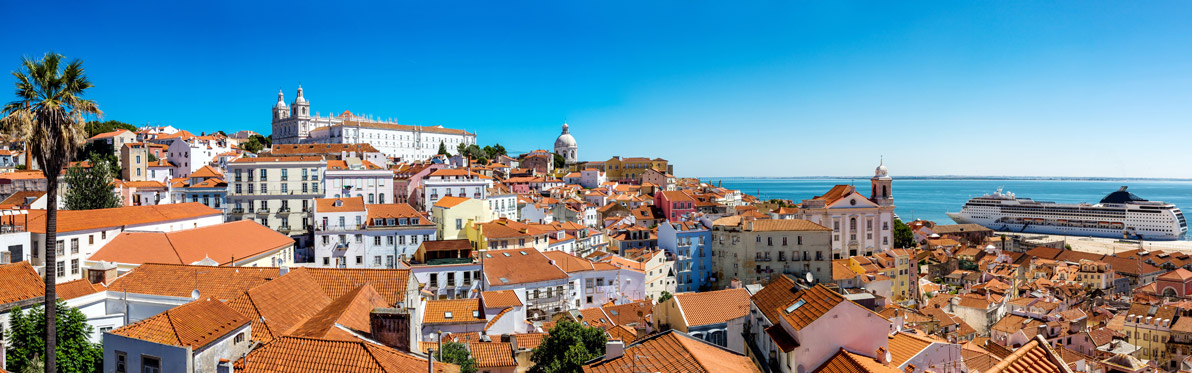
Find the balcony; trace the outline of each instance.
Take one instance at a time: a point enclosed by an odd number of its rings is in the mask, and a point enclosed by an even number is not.
[[[288,235],[291,231],[291,228],[288,226],[282,226],[277,229],[277,231],[280,233]]]
[[[244,214],[244,208],[233,208],[231,209],[230,210],[230,214],[236,215],[240,215]]]
[[[315,227],[316,231],[344,231],[363,230],[366,226],[363,224],[348,224],[344,225],[316,225]]]
[[[345,242],[338,242],[334,244],[333,250],[342,251],[346,251],[349,246],[349,244]]]
[[[278,210],[278,214],[285,216],[288,216],[290,212],[290,209],[287,207],[283,207]]]
[[[268,214],[270,213],[270,209],[266,207],[262,207],[264,208],[257,208],[254,212],[258,214]]]

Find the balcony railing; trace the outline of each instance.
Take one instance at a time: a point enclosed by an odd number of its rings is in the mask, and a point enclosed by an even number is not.
[[[343,231],[362,230],[366,227],[365,224],[348,224],[344,225],[315,225],[315,229],[318,231]]]
[[[257,208],[255,211],[255,213],[260,214],[267,214],[271,211],[270,210],[268,207],[264,207],[262,208]]]
[[[284,234],[288,234],[291,232],[291,228],[288,226],[280,226],[277,231],[280,233]]]
[[[232,208],[231,210],[230,208],[230,213],[233,214],[239,215],[244,213],[244,208]]]
[[[283,207],[278,210],[278,213],[282,215],[287,215],[290,213],[290,209],[287,207]]]

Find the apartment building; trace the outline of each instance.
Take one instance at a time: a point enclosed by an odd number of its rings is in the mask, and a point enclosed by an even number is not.
[[[315,199],[313,261],[309,266],[339,268],[398,268],[398,262],[413,256],[422,242],[435,240],[435,227],[427,219],[407,204],[365,204],[363,197]]]
[[[800,278],[810,273],[817,282],[828,282],[832,281],[831,229],[806,220],[786,220],[764,219],[755,220],[741,216],[733,216],[714,220],[712,226],[712,265],[714,273],[711,280],[715,288],[723,288],[732,280],[737,279],[744,283],[763,283],[775,273],[791,274]]]
[[[240,158],[228,164],[227,175],[229,174],[227,199],[231,209],[228,214],[228,220],[256,220],[265,226],[296,238],[299,247],[309,247],[308,233],[312,223],[313,199],[323,197],[321,178],[327,163],[322,157],[300,156],[296,157],[270,157]]]

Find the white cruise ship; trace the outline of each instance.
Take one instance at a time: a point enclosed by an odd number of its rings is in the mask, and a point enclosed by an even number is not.
[[[948,216],[960,224],[977,224],[998,231],[1155,240],[1175,240],[1183,238],[1188,229],[1184,216],[1177,206],[1157,201],[1148,201],[1128,192],[1124,186],[1117,191],[1110,193],[1097,204],[1080,203],[1072,204],[1038,201],[1026,198],[1018,198],[1013,193],[998,191],[994,193],[970,199],[959,212],[948,212]]]

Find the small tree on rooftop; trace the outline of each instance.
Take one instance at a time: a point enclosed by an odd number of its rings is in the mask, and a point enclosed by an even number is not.
[[[529,370],[536,373],[577,372],[582,370],[583,363],[603,355],[607,337],[602,329],[594,327],[586,327],[568,319],[563,319],[554,326],[538,347],[534,349],[531,358],[535,365]]]
[[[107,160],[100,158],[95,161],[89,169],[75,166],[68,169],[65,181],[68,187],[65,194],[65,207],[69,210],[87,210],[119,207],[121,203],[120,196],[113,191],[112,182],[116,177]]]
[[[442,348],[441,355],[442,362],[458,365],[461,373],[474,373],[477,371],[476,366],[476,362],[464,344],[452,341],[441,342],[440,348]]]

